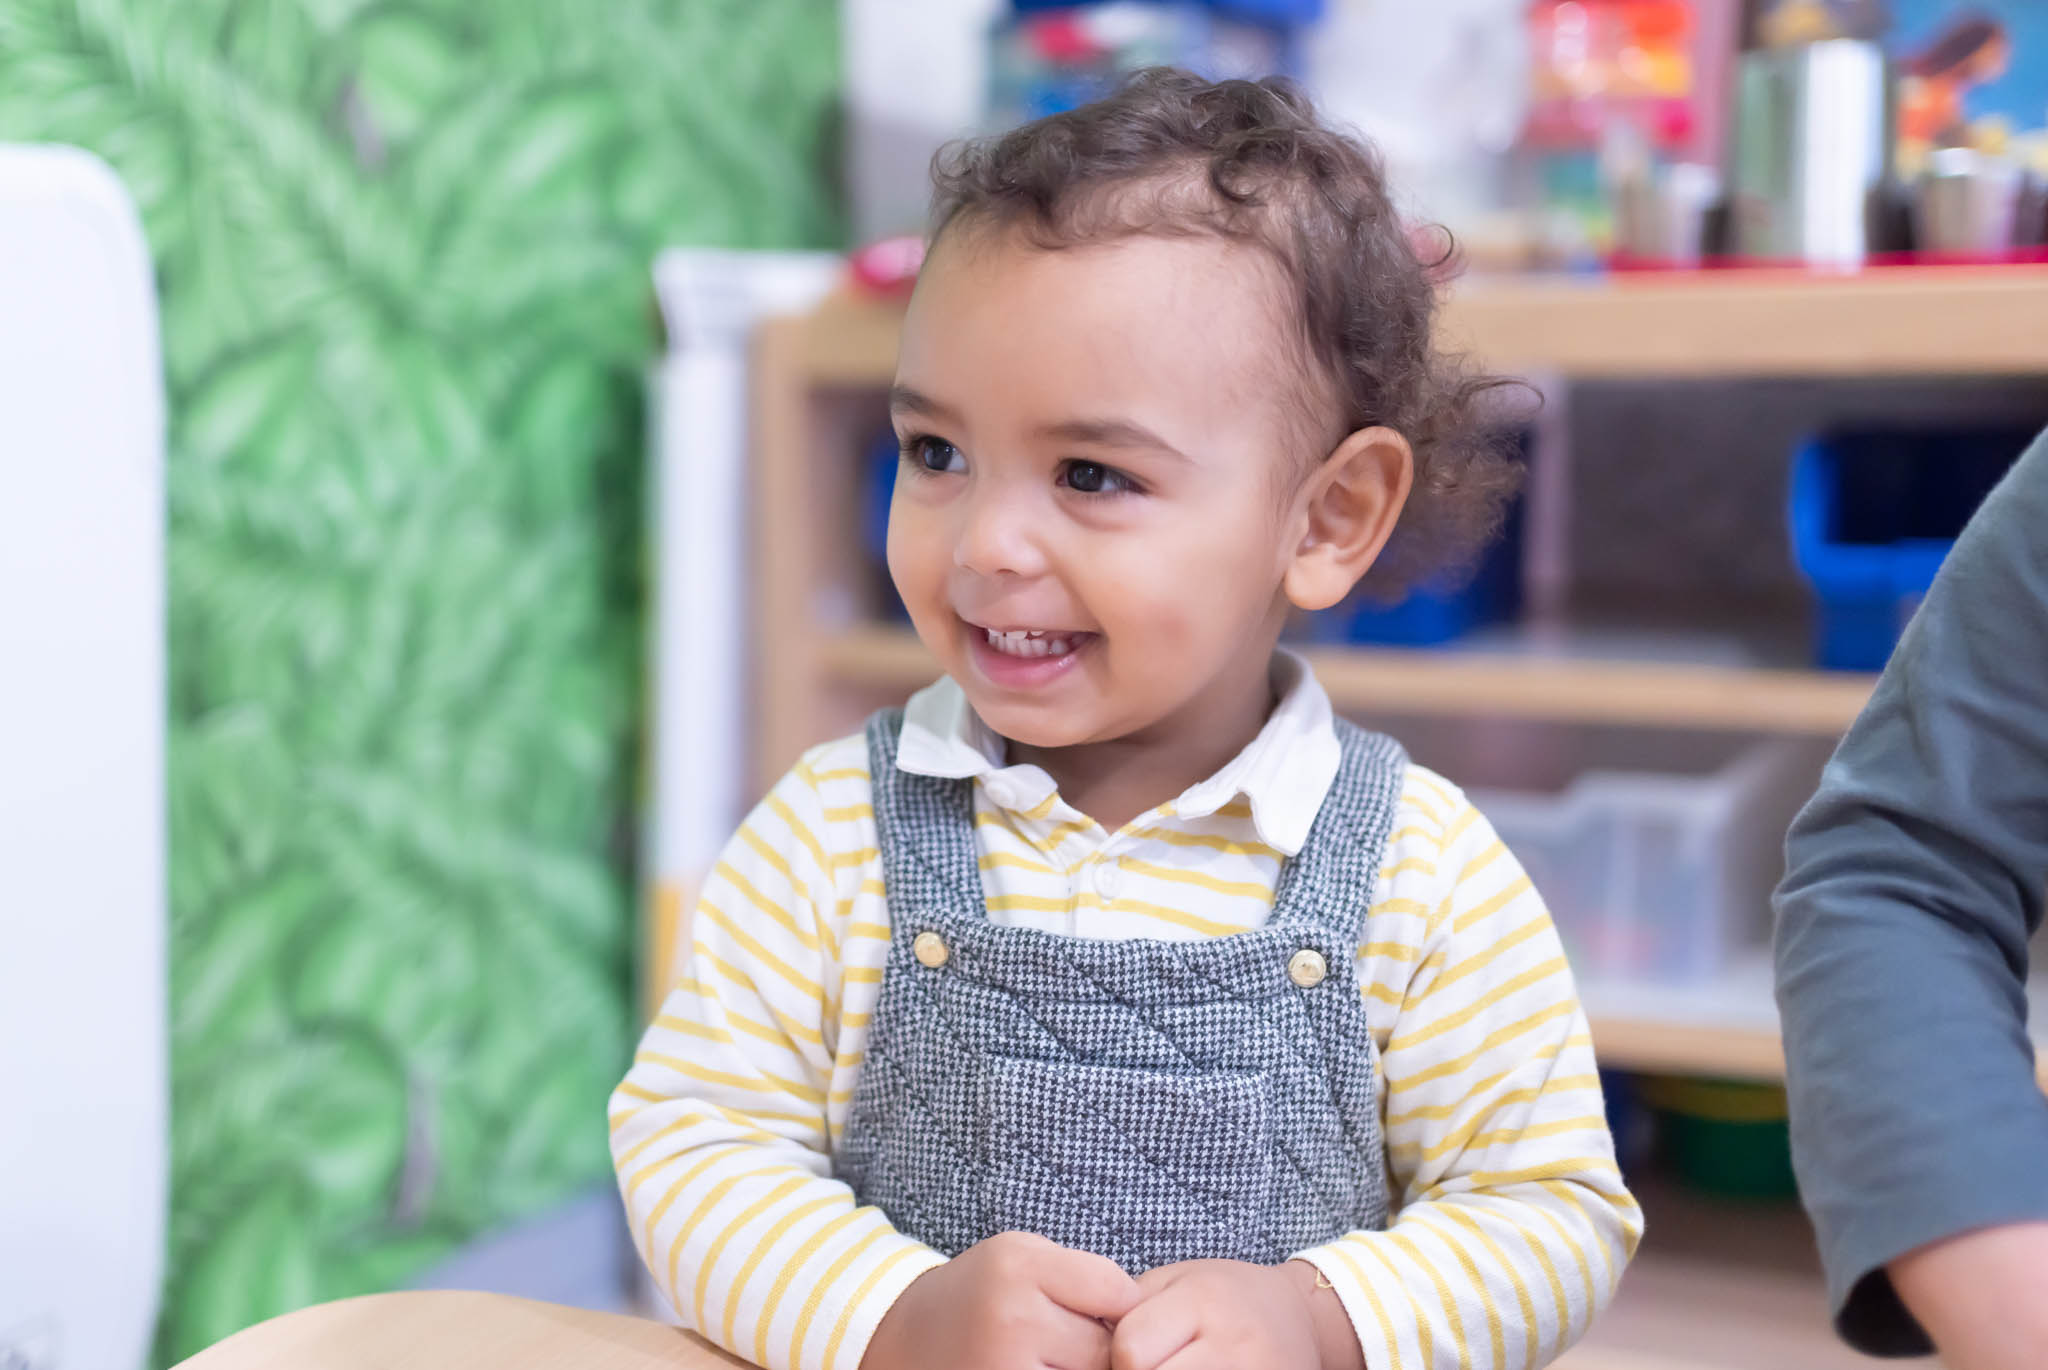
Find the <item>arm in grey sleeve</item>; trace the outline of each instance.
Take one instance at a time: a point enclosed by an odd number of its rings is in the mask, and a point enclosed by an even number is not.
[[[1815,1223],[1840,1331],[1852,1344],[1879,1354],[1925,1352],[1930,1344],[1892,1289],[1884,1265],[1914,1248],[1976,1228],[2048,1217],[2048,1105],[2036,1084],[2024,994],[2028,935],[2038,923],[2048,867],[2048,434],[2037,440],[1964,532],[1788,841],[1788,874],[1777,895],[1776,971],[1786,1042],[1794,1156],[1803,1196]]]

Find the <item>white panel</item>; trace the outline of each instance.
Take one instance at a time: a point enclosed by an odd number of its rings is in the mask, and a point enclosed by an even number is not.
[[[0,147],[0,1361],[56,1370],[130,1370],[144,1362],[159,1290],[167,1166],[164,779],[163,405],[155,301],[142,233],[125,191],[103,164],[71,149]]]

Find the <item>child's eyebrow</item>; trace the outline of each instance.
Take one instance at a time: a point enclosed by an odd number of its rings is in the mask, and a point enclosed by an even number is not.
[[[1073,419],[1041,426],[1039,433],[1053,440],[1119,448],[1145,448],[1185,461],[1191,460],[1186,455],[1152,431],[1134,422],[1121,419]]]
[[[957,411],[937,400],[909,386],[898,383],[892,386],[889,395],[889,408],[892,413],[906,413],[957,424],[960,418]]]

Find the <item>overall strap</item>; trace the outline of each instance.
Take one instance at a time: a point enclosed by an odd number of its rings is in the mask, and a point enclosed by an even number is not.
[[[873,714],[866,727],[874,814],[891,910],[912,908],[964,910],[976,917],[986,917],[974,842],[972,780],[917,775],[899,769],[896,758],[903,718],[902,709],[887,709]]]
[[[1341,946],[1358,945],[1405,782],[1409,763],[1404,749],[1392,739],[1337,718],[1334,722],[1342,753],[1340,766],[1300,852],[1283,867],[1277,887],[1271,927],[1308,926],[1324,930]]]

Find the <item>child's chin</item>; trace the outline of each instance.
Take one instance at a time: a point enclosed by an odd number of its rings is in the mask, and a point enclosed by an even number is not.
[[[974,699],[970,696],[977,714],[988,727],[1011,742],[1031,747],[1050,749],[1074,746],[1098,739],[1097,733],[1088,726],[1088,720],[1074,717],[1071,713],[1018,705],[1013,702]]]

